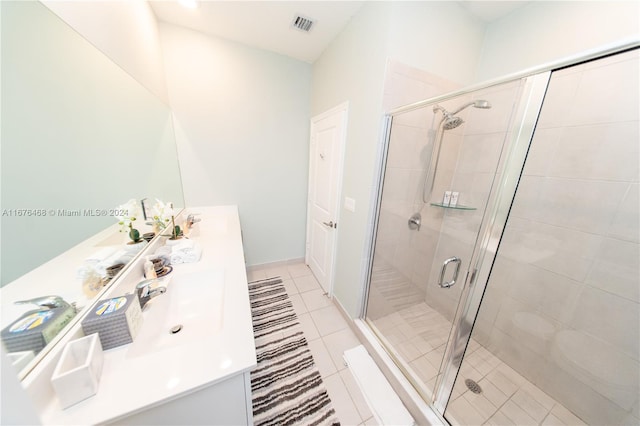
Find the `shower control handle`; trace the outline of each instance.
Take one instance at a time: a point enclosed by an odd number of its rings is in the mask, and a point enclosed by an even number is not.
[[[460,267],[461,263],[461,259],[454,256],[444,261],[440,273],[439,281],[438,283],[441,288],[450,288],[455,284],[458,277]],[[444,280],[447,268],[450,263],[454,263],[456,264],[454,273],[451,281],[443,282]]]
[[[408,225],[409,229],[414,230],[418,230],[419,232],[421,225],[421,214],[418,212],[411,216],[408,221]]]

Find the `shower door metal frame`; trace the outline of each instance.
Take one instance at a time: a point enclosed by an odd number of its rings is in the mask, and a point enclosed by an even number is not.
[[[445,422],[444,411],[453,387],[480,303],[471,303],[471,290],[485,287],[494,256],[490,256],[490,262],[483,263],[491,238],[500,237],[506,223],[506,213],[501,218],[497,215],[508,201],[509,206],[514,196],[529,145],[531,141],[537,118],[548,83],[550,72],[513,80],[521,82],[510,122],[510,127],[505,130],[506,136],[500,156],[496,164],[496,170],[472,253],[468,271],[476,270],[476,273],[467,273],[462,282],[463,288],[449,334],[449,338],[431,398],[426,395],[413,384],[420,395],[434,410],[437,415]],[[406,110],[396,111],[386,116],[384,122],[384,138],[378,156],[380,171],[374,192],[376,202],[372,222],[372,233],[370,243],[370,255],[368,259],[367,286],[370,281],[377,234],[377,224],[381,208],[384,178],[393,120],[393,116]],[[446,100],[469,94],[472,92],[458,92],[445,97],[440,97],[415,106],[412,110],[422,108]],[[365,291],[362,299],[361,318],[367,322],[365,317],[369,291]],[[390,350],[384,349],[400,369],[405,371]],[[511,82],[504,81],[483,87],[488,88]],[[369,327],[381,342],[381,336],[377,336],[377,332]],[[473,286],[481,282],[483,286]],[[409,382],[416,380],[409,377]]]
[[[504,165],[501,170],[496,170],[496,175],[501,174],[500,178],[495,177],[471,257],[470,265],[459,300],[443,359],[434,390],[433,406],[440,415],[444,416],[471,334],[473,327],[490,274],[499,244],[518,185],[550,78],[552,72],[549,71],[525,78],[519,100],[507,134],[512,136],[505,143],[503,149]],[[492,255],[486,256],[489,251]]]
[[[498,245],[506,224],[508,213],[516,191],[520,178],[551,73],[549,71],[518,79],[523,81],[510,123],[510,128],[506,129],[507,139],[504,143],[496,171],[472,253],[468,271],[464,279],[462,292],[459,298],[442,362],[430,400],[424,400],[431,406],[438,417],[445,423],[445,411],[468,343],[470,339],[472,329],[497,251]],[[378,164],[380,172],[375,191],[377,201],[372,218],[372,232],[367,274],[367,290],[363,295],[360,318],[366,321],[366,309],[369,294],[368,285],[370,281],[377,233],[377,224],[379,219],[385,169],[394,114],[407,111],[403,110],[385,116],[384,125],[384,139],[379,153]],[[422,103],[411,110],[474,92],[474,90],[431,100],[428,104]],[[493,255],[485,256],[487,251],[491,251]],[[422,398],[427,398],[422,392],[418,391]],[[393,360],[393,355],[385,349]],[[508,79],[499,84],[508,83]]]
[[[374,183],[372,190],[372,198],[375,202],[370,215],[368,225],[372,231],[367,242],[368,251],[366,256],[363,260],[362,267],[365,268],[363,276],[365,281],[358,311],[358,318],[364,320],[368,303],[369,293],[369,286],[373,264],[373,256],[378,231],[377,226],[379,219],[382,200],[382,194],[385,170],[388,156],[389,144],[393,120],[392,114],[386,114],[383,119],[382,126],[382,134],[377,156],[376,163],[378,167],[377,179]]]

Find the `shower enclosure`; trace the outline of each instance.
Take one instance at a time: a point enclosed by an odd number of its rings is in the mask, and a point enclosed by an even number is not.
[[[389,117],[363,319],[398,369],[435,413],[450,424],[639,424],[639,321],[640,317],[639,140],[639,49],[635,48],[453,95],[443,96],[394,110]]]

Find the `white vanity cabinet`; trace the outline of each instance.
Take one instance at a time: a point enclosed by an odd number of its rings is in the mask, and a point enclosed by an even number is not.
[[[250,373],[246,372],[232,377],[224,381],[197,391],[177,399],[162,403],[135,414],[109,422],[110,424],[125,425],[237,425],[252,424]]]
[[[55,352],[42,363],[23,384],[34,401],[44,425],[102,424],[207,425],[252,424],[250,371],[257,365],[239,217],[236,206],[188,208],[185,213],[196,213],[199,220],[187,236],[202,247],[202,256],[198,262],[173,265],[166,293],[151,300],[143,312],[143,323],[133,343],[104,351],[104,365],[97,394],[67,409],[62,409],[49,383],[50,373],[58,357]],[[136,284],[142,280],[142,259],[138,259],[118,285],[104,297],[114,297],[133,292]],[[174,336],[168,334],[167,323],[184,322],[184,330]],[[161,241],[154,239],[148,250],[153,253]],[[83,335],[79,328],[65,337],[71,338]],[[183,307],[188,305],[193,312]],[[156,331],[167,330],[167,334]]]

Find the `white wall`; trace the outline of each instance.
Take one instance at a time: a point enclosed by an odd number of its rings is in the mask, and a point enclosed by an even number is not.
[[[312,114],[318,114],[344,101],[349,101],[350,105],[344,173],[343,196],[356,199],[356,209],[354,213],[341,209],[335,276],[335,296],[351,315],[357,316],[362,290],[368,238],[373,184],[383,120],[383,98],[387,58],[397,58],[408,65],[433,68],[444,74],[451,74],[462,83],[468,83],[476,64],[483,25],[454,3],[440,2],[426,2],[418,5],[407,2],[374,2],[366,4],[341,34],[313,65]],[[451,53],[441,45],[448,37],[460,51],[452,62]],[[443,25],[443,18],[452,24]]]
[[[382,120],[382,108],[384,75],[386,56],[389,3],[375,2],[365,5],[341,34],[313,65],[312,100],[312,115],[317,115],[345,101],[349,101],[349,106],[343,177],[342,196],[356,199],[355,212],[340,209],[335,271],[334,295],[353,317],[357,314],[362,287],[362,272],[367,235],[369,231],[369,205],[373,182],[373,172]]]
[[[389,56],[397,61],[442,77],[448,80],[466,85],[471,82],[475,74],[475,70],[481,55],[485,24],[476,17],[468,13],[454,2],[439,1],[393,2],[391,13],[391,28],[389,32]]]
[[[131,75],[164,102],[168,102],[156,17],[148,3],[142,0],[124,1],[62,1],[42,0],[42,3],[63,19],[69,25]]]
[[[482,57],[478,67],[476,82],[491,79],[556,60],[629,37],[640,38],[640,3],[636,1],[534,1],[488,26],[484,42]]]
[[[251,265],[304,257],[309,137],[309,110],[311,65],[287,57],[167,24],[160,24],[160,30],[165,62],[169,96],[176,120],[177,141],[186,201],[188,206],[238,204],[240,212],[247,264]]]

